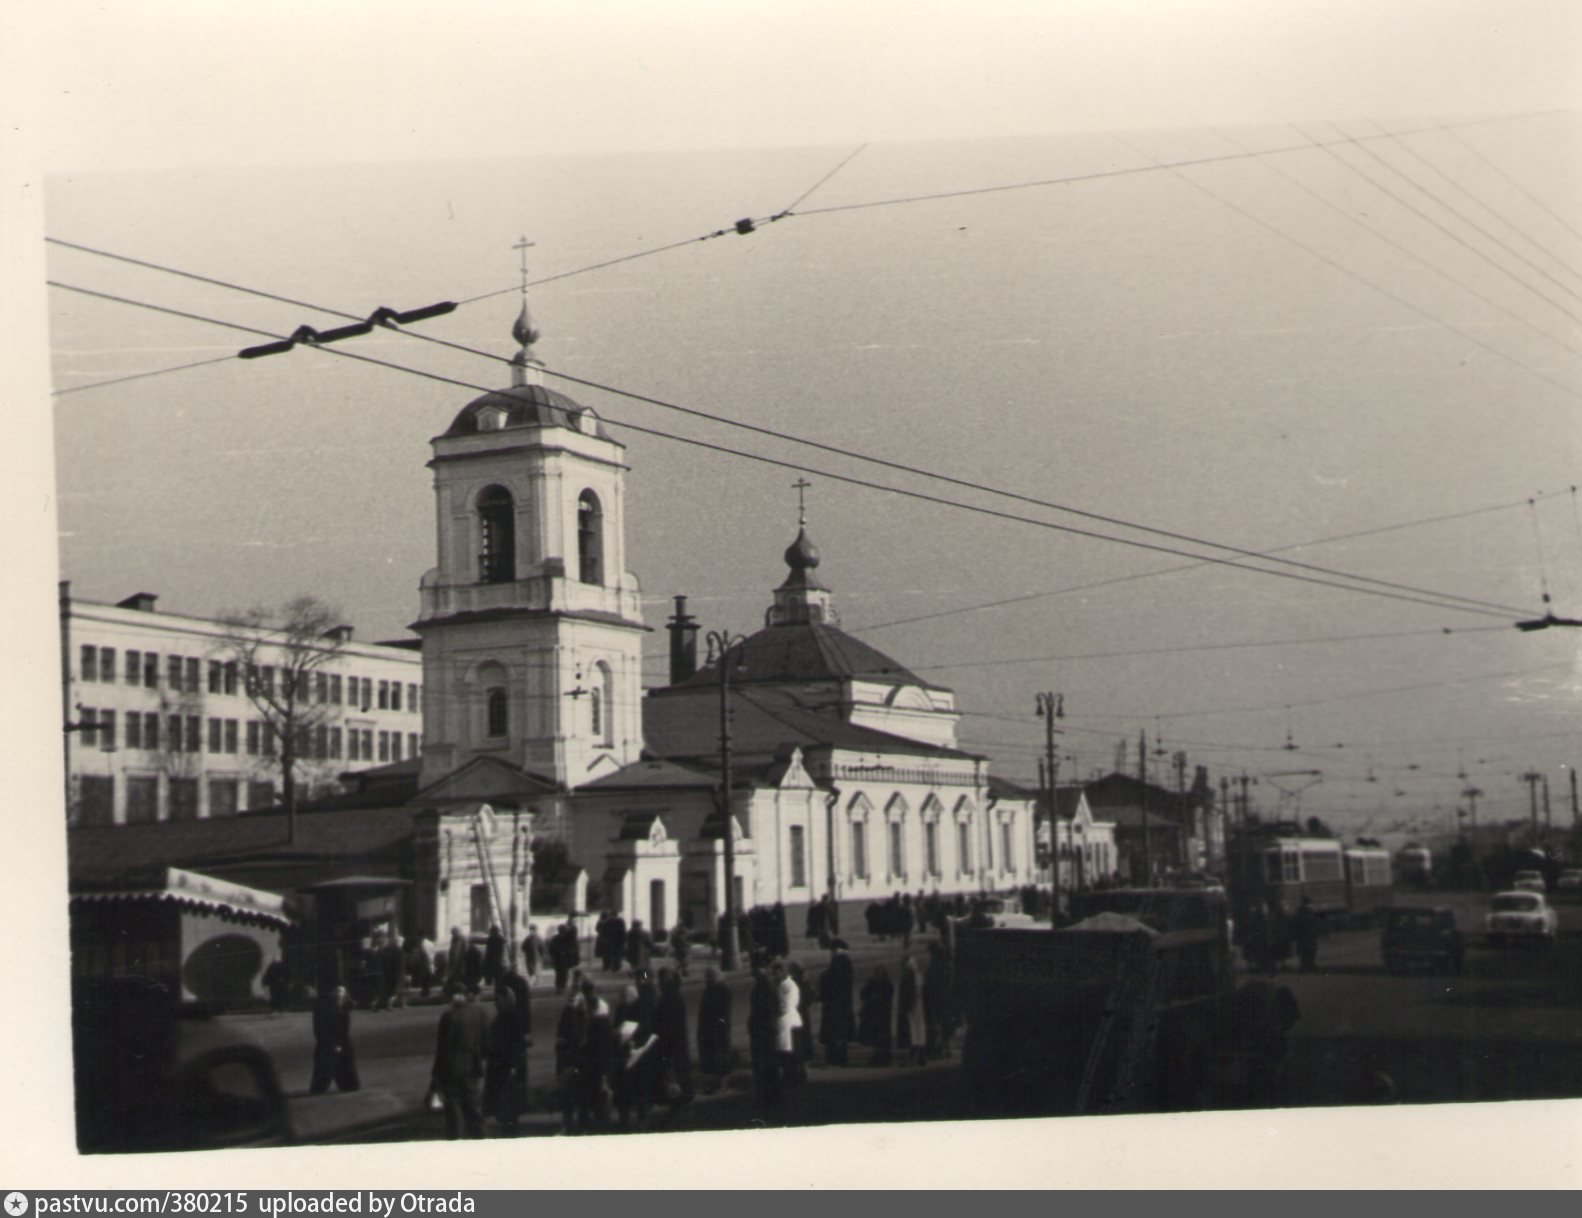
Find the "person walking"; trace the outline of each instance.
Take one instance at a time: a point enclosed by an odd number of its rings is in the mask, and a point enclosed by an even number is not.
[[[1291,929],[1299,959],[1299,967],[1302,972],[1311,972],[1315,970],[1318,945],[1318,918],[1307,895],[1303,895],[1291,922]]]
[[[565,993],[568,976],[580,961],[580,950],[572,924],[569,920],[557,929],[549,945],[550,961],[554,972],[556,993]]]
[[[290,977],[289,970],[282,956],[277,953],[265,970],[261,980],[269,995],[271,1013],[277,1015],[285,1012],[289,1001],[290,985]]]
[[[650,962],[653,946],[652,938],[640,919],[634,918],[625,933],[625,958],[634,976],[647,971]]]
[[[789,973],[783,961],[776,960],[772,967],[771,976],[776,991],[775,1054],[774,1070],[778,1077],[780,1089],[785,1089],[795,1085],[799,1077],[797,1032],[803,1026],[800,1011],[800,992],[796,982]]]
[[[776,987],[761,956],[754,959],[752,987],[750,991],[747,1028],[756,1099],[761,1106],[770,1107],[778,1100],[780,1090],[775,1075],[775,1051],[778,997]]]
[[[530,986],[536,985],[536,978],[545,958],[545,946],[539,934],[536,923],[531,923],[522,944],[522,970]]]
[[[457,983],[465,984],[468,942],[459,926],[452,928],[446,956],[444,984],[448,987]]]
[[[351,1036],[351,1003],[346,986],[334,986],[321,993],[316,1001],[312,1018],[314,1041],[313,1069],[309,1089],[312,1094],[322,1094],[327,1091],[332,1081],[341,1092],[357,1091],[360,1086]]]
[[[659,973],[659,995],[654,1014],[654,1029],[658,1042],[658,1098],[677,1106],[689,1102],[693,1097],[691,1048],[688,1035],[686,1007],[682,996],[680,975],[667,967]]]
[[[578,1129],[585,1130],[604,1127],[608,1122],[611,1095],[610,1082],[615,1064],[615,1034],[609,1006],[598,994],[592,979],[583,978],[581,987],[586,1016],[586,1027],[578,1062],[576,1120]]]
[[[494,993],[496,1012],[487,1032],[482,1111],[495,1120],[505,1134],[514,1136],[517,1131],[520,1114],[526,1108],[528,1035],[524,1027],[516,990],[503,979]]]
[[[406,958],[404,946],[399,934],[392,930],[378,952],[378,965],[380,984],[378,1007],[386,1010],[403,1007],[405,1003]]]
[[[884,966],[878,965],[863,986],[861,996],[862,1003],[858,1026],[858,1042],[874,1049],[868,1064],[875,1066],[889,1066],[892,1058],[892,1025],[895,987]]]
[[[619,913],[612,915],[608,928],[608,954],[605,958],[607,972],[619,972],[626,952],[627,923]]]
[[[434,983],[434,943],[425,937],[419,936],[411,941],[408,963],[408,973],[412,984],[419,989],[421,997],[428,998]]]
[[[690,952],[690,937],[685,925],[678,922],[671,932],[669,940],[671,954],[680,977],[684,979],[687,975]]]
[[[700,1072],[709,1080],[709,1091],[717,1091],[730,1068],[732,994],[715,967],[706,968],[704,989],[700,998],[697,1026],[698,1059]]]
[[[572,986],[557,1022],[554,1065],[557,1095],[562,1116],[562,1133],[569,1134],[575,1132],[579,1090],[579,1074],[587,1033],[587,1009],[579,979],[578,984]]]
[[[795,1066],[793,1077],[798,1083],[807,1082],[809,1064],[813,1055],[813,1031],[812,1008],[816,1002],[817,996],[800,962],[791,959],[786,966],[787,977],[796,985],[798,1022],[793,1034]]]
[[[484,985],[493,987],[504,971],[505,957],[505,938],[498,924],[491,924],[486,940],[481,971],[481,980]]]
[[[897,996],[897,1023],[896,1046],[904,1050],[909,1050],[914,1064],[922,1065],[926,1058],[927,1038],[919,971],[915,960],[910,956],[905,956],[901,968],[901,979]]]
[[[435,1055],[431,1073],[431,1087],[443,1100],[447,1139],[456,1140],[465,1129],[466,1138],[483,1138],[478,1089],[483,1077],[488,1044],[488,1020],[482,1008],[469,1000],[465,985],[453,981],[447,987],[452,1003],[441,1015],[438,1025]]]
[[[854,971],[844,940],[837,938],[832,941],[830,963],[820,976],[819,985],[820,1008],[819,1039],[824,1048],[826,1061],[832,1066],[846,1066],[848,1062],[848,1045],[854,1034],[853,999]]]

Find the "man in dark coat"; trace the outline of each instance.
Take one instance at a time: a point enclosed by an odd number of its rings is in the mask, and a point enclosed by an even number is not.
[[[493,986],[502,974],[504,966],[505,946],[505,938],[498,924],[492,924],[488,933],[482,965],[482,981],[485,985]]]
[[[545,946],[539,934],[536,922],[529,925],[528,933],[522,944],[522,971],[530,986],[536,981],[537,974],[545,961]]]
[[[398,1008],[405,1005],[404,993],[406,972],[406,957],[402,942],[398,934],[392,932],[378,951],[378,965],[380,980],[379,998],[376,1006],[380,1009]]]
[[[609,1119],[610,1083],[615,1064],[615,1034],[609,1005],[599,997],[592,981],[585,978],[581,984],[586,1021],[577,1072],[577,1125],[584,1130],[606,1124]]]
[[[819,994],[821,1009],[819,1038],[825,1049],[826,1059],[830,1065],[843,1066],[848,1065],[848,1045],[855,1031],[853,1007],[854,970],[843,940],[835,939],[830,964],[820,977]]]
[[[785,958],[790,956],[790,939],[785,908],[782,903],[777,901],[771,910],[770,932],[772,939],[771,953],[775,956]]]
[[[688,931],[685,925],[678,923],[670,933],[670,951],[680,977],[687,977],[690,952],[690,939]]]
[[[350,1033],[351,1003],[346,987],[336,986],[321,993],[315,1004],[312,1021],[315,1042],[310,1092],[314,1094],[324,1094],[332,1080],[342,1092],[357,1091],[360,1085]]]
[[[484,967],[484,953],[478,944],[469,940],[466,947],[464,959],[464,977],[468,993],[475,998],[481,993]]]
[[[1307,896],[1303,895],[1291,922],[1291,929],[1299,959],[1301,972],[1312,972],[1316,967],[1316,958],[1318,947],[1318,919]]]
[[[277,955],[265,969],[262,978],[262,982],[269,994],[271,1013],[278,1014],[285,1012],[288,1004],[290,988],[290,977],[289,970],[282,956]]]
[[[558,928],[551,942],[549,949],[551,961],[555,976],[556,993],[564,993],[569,973],[580,961],[580,951],[574,926],[568,921]]]
[[[489,1026],[486,1038],[486,1057],[483,1098],[483,1111],[493,1118],[508,1135],[516,1132],[520,1115],[526,1106],[527,1088],[527,1034],[524,1029],[515,989],[503,979],[495,991],[496,1014]]]
[[[861,995],[862,1003],[858,1026],[858,1041],[874,1049],[869,1064],[879,1066],[890,1064],[892,1048],[892,1024],[894,997],[894,985],[883,965],[876,966],[870,978],[863,986]]]
[[[687,1011],[682,997],[680,977],[674,970],[662,969],[659,978],[659,995],[654,1014],[654,1031],[658,1038],[660,1099],[676,1104],[685,1103],[693,1097],[691,1050],[687,1026]]]
[[[705,972],[705,984],[700,1000],[697,1029],[697,1040],[700,1071],[711,1080],[711,1090],[717,1090],[730,1067],[732,996],[730,989],[723,982],[717,969],[710,967]]]
[[[624,918],[619,914],[613,914],[608,929],[608,955],[606,959],[606,971],[619,972],[626,952],[627,925]]]
[[[769,1106],[777,1100],[779,1095],[778,1074],[775,1052],[778,999],[775,985],[771,980],[764,961],[759,958],[754,961],[747,1027],[756,1097],[760,1105]]]
[[[478,1090],[484,1071],[488,1039],[488,1021],[482,1007],[468,1000],[464,987],[453,984],[448,987],[452,1003],[439,1020],[435,1056],[431,1074],[431,1085],[444,1102],[447,1138],[453,1140],[459,1137],[464,1124],[467,1138],[483,1138]]]
[[[634,918],[625,933],[625,958],[634,975],[648,971],[653,945],[651,937],[639,918]]]

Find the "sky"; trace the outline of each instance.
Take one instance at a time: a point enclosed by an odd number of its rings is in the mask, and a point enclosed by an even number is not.
[[[11,4],[0,15],[8,223],[0,233],[14,288],[0,304],[23,418],[6,494],[27,619],[48,632],[56,577],[95,600],[154,590],[164,608],[203,614],[314,590],[341,607],[363,637],[395,636],[416,616],[418,578],[434,558],[428,442],[477,391],[507,382],[504,365],[391,335],[361,341],[356,351],[465,383],[448,385],[311,351],[247,363],[223,359],[250,336],[44,285],[45,278],[281,334],[328,316],[40,242],[41,234],[349,312],[469,300],[424,333],[508,356],[519,236],[529,235],[540,353],[552,371],[829,445],[818,452],[551,376],[630,446],[628,555],[655,627],[681,592],[708,626],[749,631],[760,622],[796,524],[793,480],[809,477],[809,523],[846,628],[957,694],[963,741],[1012,778],[1034,777],[1040,690],[1065,695],[1064,775],[1111,767],[1117,744],[1147,733],[1151,773],[1178,751],[1219,777],[1255,776],[1261,802],[1321,771],[1301,803],[1351,832],[1450,828],[1464,784],[1483,789],[1479,818],[1524,815],[1529,766],[1549,774],[1559,823],[1578,750],[1579,632],[1516,632],[1516,617],[1582,614],[1579,207],[1582,9],[1571,3],[887,3],[273,4],[263,9],[154,1],[138,4]],[[1276,550],[1325,569],[1277,579],[1173,555],[1047,528],[1052,523],[1202,555],[1203,547],[1054,510],[1052,504],[1249,550]],[[1481,602],[1427,605],[1308,583],[1337,571]],[[48,646],[25,658],[35,696],[52,698]],[[636,428],[744,449],[786,465],[731,458]],[[853,452],[951,475],[975,489],[859,462]],[[859,487],[835,474],[965,503],[1000,516]],[[81,386],[211,358],[216,364],[93,390]],[[790,210],[750,235],[694,238]]]

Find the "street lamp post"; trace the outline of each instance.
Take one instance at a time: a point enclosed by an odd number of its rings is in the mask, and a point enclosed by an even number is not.
[[[720,948],[720,961],[722,970],[731,971],[738,967],[737,915],[735,896],[735,858],[733,834],[731,748],[729,694],[729,677],[731,665],[726,660],[731,648],[746,641],[743,635],[732,636],[726,631],[710,631],[706,637],[711,654],[718,666],[720,698],[721,807],[723,819],[724,867],[724,919]]]

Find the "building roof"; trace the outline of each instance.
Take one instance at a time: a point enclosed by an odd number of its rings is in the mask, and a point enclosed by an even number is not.
[[[283,899],[276,894],[180,868],[153,864],[122,870],[118,876],[74,877],[70,888],[73,901],[128,901],[160,903],[257,924],[284,926],[290,922]]]
[[[806,751],[823,747],[922,757],[980,760],[980,755],[906,738],[848,722],[835,704],[811,705],[793,689],[770,687],[740,688],[733,684],[729,693],[733,752],[743,765],[760,768],[773,764],[777,755],[794,744]],[[716,769],[719,746],[719,703],[716,688],[705,686],[689,689],[686,696],[649,697],[644,703],[644,731],[650,753],[663,759],[699,762],[706,769]]]
[[[639,761],[620,768],[580,787],[584,791],[609,790],[643,790],[714,789],[718,780],[714,773],[661,758],[646,757]]]
[[[450,437],[484,434],[478,419],[486,410],[496,409],[505,411],[504,429],[552,426],[581,432],[585,430],[580,421],[585,414],[594,421],[594,434],[607,439],[608,435],[592,413],[567,395],[539,384],[526,384],[493,391],[476,398],[458,413],[443,436]]]
[[[314,861],[344,860],[348,863],[400,857],[413,834],[418,808],[399,807],[340,811],[302,811],[297,816],[295,841],[287,843],[287,817],[282,813],[246,813],[232,817],[113,826],[81,827],[68,831],[68,865],[72,886],[112,883],[147,867],[200,868],[204,865],[235,864],[264,859]]]
[[[726,661],[730,666],[731,686],[755,686],[768,683],[839,681],[857,679],[934,688],[898,662],[864,642],[827,623],[800,623],[765,627],[726,652]],[[718,660],[669,689],[683,690],[701,687],[718,687]],[[652,691],[662,697],[666,689]]]
[[[1112,805],[1104,809],[1103,820],[1113,824],[1117,832],[1126,831],[1141,831],[1145,822],[1150,831],[1155,830],[1178,833],[1182,831],[1182,825],[1175,820],[1149,812],[1145,813],[1140,807]]]
[[[991,794],[996,799],[1025,800],[1040,810],[1043,806],[1044,792],[1040,787],[1029,786],[991,775],[987,783]],[[1084,793],[1084,787],[1078,784],[1056,786],[1056,811],[1062,820],[1074,820]]]

